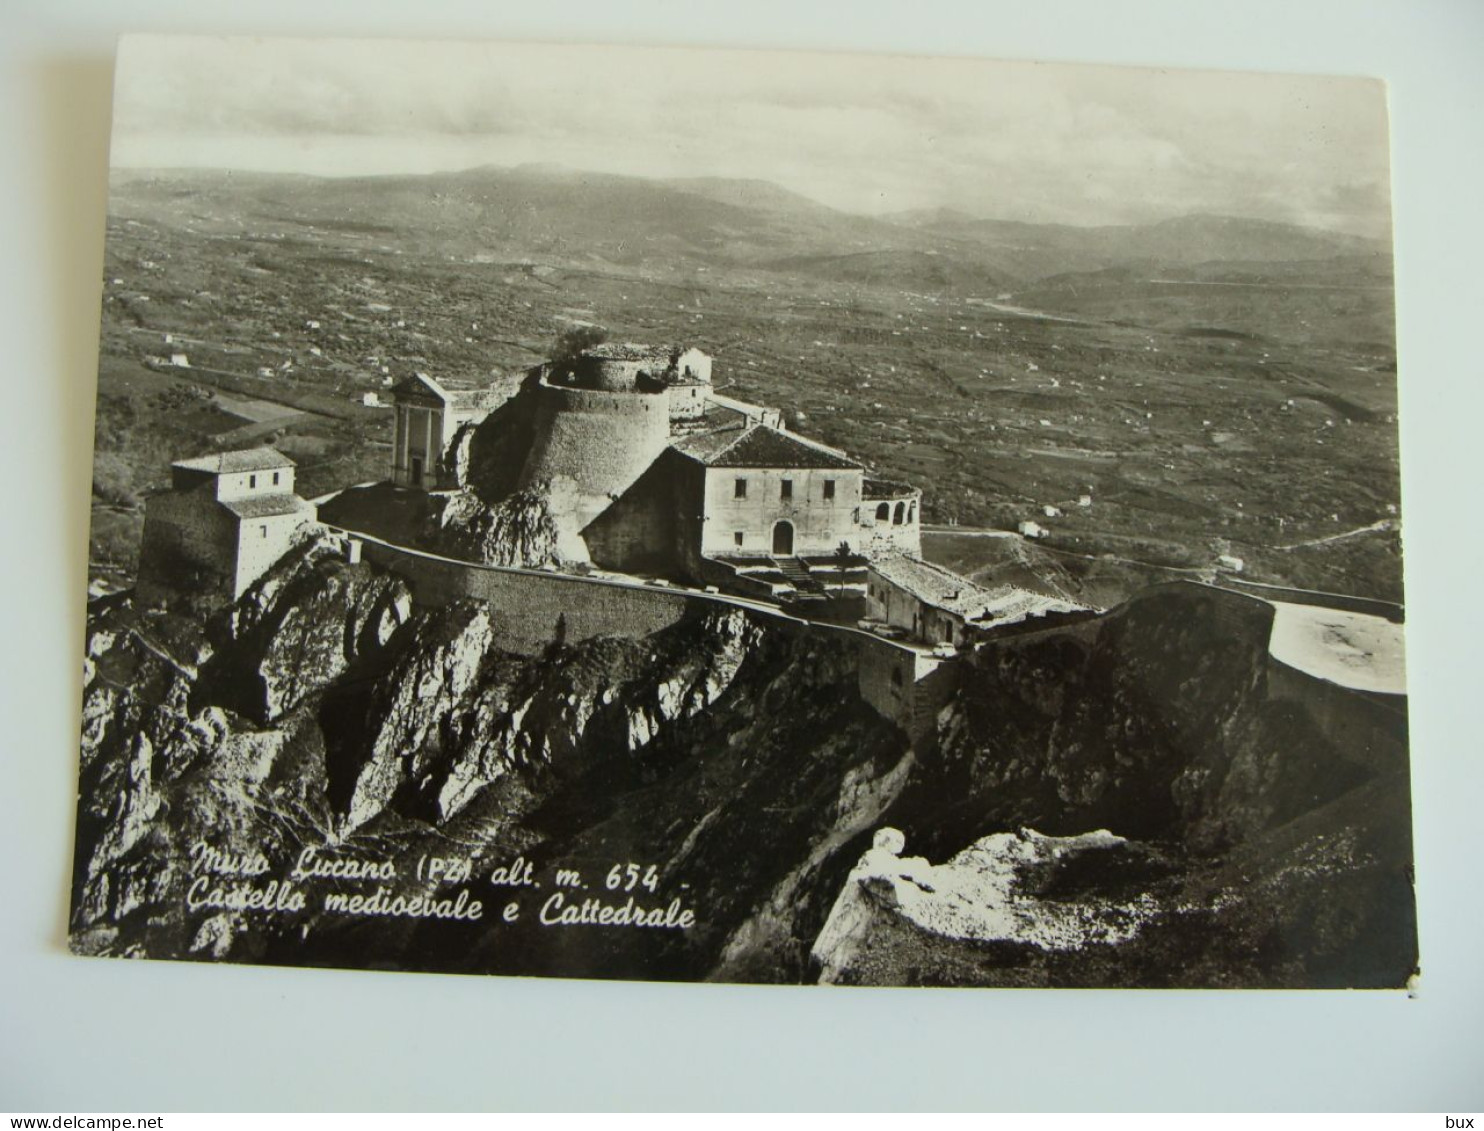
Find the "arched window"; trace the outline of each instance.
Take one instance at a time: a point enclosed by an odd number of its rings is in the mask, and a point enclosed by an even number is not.
[[[907,519],[908,523],[912,523],[916,521],[917,517],[917,505],[915,501],[909,504]]]
[[[879,522],[885,522],[890,520],[890,504],[884,502],[879,504],[876,510],[876,520]]]
[[[905,518],[905,503],[899,502],[896,506],[893,521],[894,524],[898,525],[902,524]]]

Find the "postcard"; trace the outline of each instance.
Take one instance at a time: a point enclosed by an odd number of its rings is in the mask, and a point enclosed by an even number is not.
[[[681,981],[944,987],[1403,988],[1418,968],[1411,843],[1387,110],[1377,80],[947,59],[590,46],[162,37],[125,38],[118,59],[102,311],[71,948],[84,955],[399,971]]]

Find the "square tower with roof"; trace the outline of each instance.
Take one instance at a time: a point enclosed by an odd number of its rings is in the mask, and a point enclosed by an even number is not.
[[[205,595],[235,600],[294,544],[302,529],[316,518],[315,506],[295,493],[295,463],[270,446],[218,453],[173,463],[171,488],[147,501],[137,591],[145,602],[161,602],[176,594]]]

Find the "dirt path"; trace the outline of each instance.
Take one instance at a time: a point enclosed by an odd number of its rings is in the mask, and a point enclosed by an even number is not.
[[[1278,550],[1287,551],[1318,546],[1341,541],[1369,533],[1392,531],[1398,526],[1395,519],[1384,519],[1371,524],[1326,537],[1273,547]]]

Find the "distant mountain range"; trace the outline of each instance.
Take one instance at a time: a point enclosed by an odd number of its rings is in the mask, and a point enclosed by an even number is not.
[[[894,221],[936,234],[1018,252],[1034,250],[1049,254],[1091,255],[1107,258],[1109,264],[1138,260],[1172,263],[1200,263],[1221,260],[1279,262],[1326,259],[1341,255],[1390,253],[1384,241],[1272,221],[1205,214],[1192,214],[1149,224],[1083,227],[974,218],[953,210],[936,210],[930,213],[898,213]]]
[[[114,173],[111,208],[119,216],[143,218],[204,231],[280,228],[285,234],[384,238],[431,252],[461,256],[488,255],[655,270],[736,269],[775,271],[856,283],[987,294],[1073,273],[1132,267],[1181,269],[1209,263],[1252,264],[1341,261],[1349,271],[1357,260],[1389,272],[1390,249],[1383,241],[1261,220],[1196,214],[1150,224],[1092,227],[983,219],[946,208],[873,217],[843,213],[766,181],[716,178],[652,179],[534,165],[511,168],[485,167],[450,173],[341,178],[212,170],[122,170]]]

